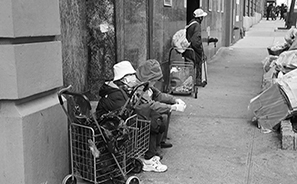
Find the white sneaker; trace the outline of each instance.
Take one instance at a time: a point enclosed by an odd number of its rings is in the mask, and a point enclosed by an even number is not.
[[[160,157],[159,156],[155,156],[150,159],[148,160],[143,159],[143,171],[152,172],[150,171],[157,172],[165,172],[167,170],[167,166],[162,164],[160,161]]]

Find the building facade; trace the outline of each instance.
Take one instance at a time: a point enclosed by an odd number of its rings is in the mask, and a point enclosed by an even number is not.
[[[97,92],[100,86],[104,81],[112,78],[112,65],[122,60],[130,60],[135,68],[140,62],[150,58],[158,60],[162,65],[165,77],[168,76],[168,62],[172,36],[178,30],[184,28],[192,17],[193,10],[200,7],[209,14],[202,23],[203,41],[205,53],[209,59],[222,47],[227,47],[233,44],[244,36],[244,32],[260,20],[263,13],[263,4],[261,0],[120,0],[90,0],[86,1],[76,0],[34,0],[30,1],[10,0],[5,0],[0,2],[0,110],[1,148],[0,154],[1,174],[0,183],[17,183],[30,184],[34,183],[51,184],[60,183],[69,172],[68,131],[68,126],[67,118],[60,106],[57,96],[57,91],[63,86],[72,85],[75,92],[88,93],[94,100],[98,100]],[[218,38],[218,43],[208,43],[208,37]],[[177,53],[176,57],[180,57]]]

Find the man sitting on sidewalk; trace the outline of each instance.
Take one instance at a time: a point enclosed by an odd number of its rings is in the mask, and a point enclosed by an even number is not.
[[[167,148],[172,147],[172,144],[166,143],[167,135],[169,124],[168,116],[172,110],[178,111],[177,104],[185,107],[185,103],[181,99],[177,99],[173,96],[169,94],[163,93],[154,87],[155,83],[163,78],[162,70],[158,61],[154,59],[150,59],[141,63],[137,70],[136,74],[138,79],[142,82],[150,82],[150,87],[143,97],[144,98],[143,103],[139,106],[149,104],[152,111],[157,112],[157,117],[156,121],[161,121],[159,124],[163,126],[163,124],[165,129],[160,132],[155,132],[159,134],[157,136],[153,135],[151,139],[157,139],[152,141],[157,143],[152,145],[151,150],[156,150],[153,152],[157,152],[157,146],[160,146],[162,148]],[[142,114],[142,112],[139,113]],[[154,121],[154,119],[151,120]]]

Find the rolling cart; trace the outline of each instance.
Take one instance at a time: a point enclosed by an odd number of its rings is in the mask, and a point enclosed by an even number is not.
[[[171,94],[176,95],[194,95],[195,98],[197,98],[198,92],[198,88],[195,84],[196,79],[196,73],[194,63],[183,60],[172,60],[172,51],[174,50],[179,54],[175,47],[172,47],[169,52],[168,64],[169,66],[169,77],[166,91]],[[193,54],[193,58],[195,58],[195,53],[193,49],[191,48],[187,48],[187,50],[190,50]]]
[[[128,177],[127,175],[132,172],[137,173],[141,172],[143,165],[140,159],[148,149],[149,145],[150,129],[150,121],[137,118],[137,114],[131,115],[126,119],[122,120],[120,115],[114,115],[107,114],[104,123],[97,121],[95,115],[92,111],[90,103],[86,96],[77,93],[69,92],[71,86],[61,89],[58,93],[58,98],[63,110],[66,114],[70,122],[68,127],[69,129],[71,166],[71,174],[68,175],[63,179],[62,184],[77,184],[77,177],[95,184],[104,183],[108,181],[129,184],[139,184],[140,182],[139,178],[135,176]],[[118,122],[117,128],[111,130],[103,124],[115,119],[119,120],[111,123]],[[67,99],[68,107],[72,107],[67,111],[63,99]],[[123,113],[129,103],[126,103],[120,113]]]

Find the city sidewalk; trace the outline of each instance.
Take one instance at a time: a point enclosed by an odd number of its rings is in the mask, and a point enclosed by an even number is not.
[[[208,61],[208,85],[204,88],[199,88],[198,99],[188,96],[180,96],[187,104],[187,108],[184,113],[174,112],[171,119],[169,133],[169,137],[173,147],[169,149],[161,149],[164,156],[162,163],[168,165],[168,171],[164,173],[157,173],[143,172],[137,175],[143,184],[257,184],[292,184],[297,182],[297,151],[281,150],[281,141],[279,132],[274,132],[267,134],[263,134],[255,125],[251,123],[252,115],[248,110],[248,106],[250,99],[254,97],[260,92],[263,72],[261,61],[268,55],[267,47],[278,42],[283,43],[286,30],[276,30],[277,27],[284,27],[284,21],[267,21],[264,19],[247,31],[245,37],[230,47],[226,48],[221,48],[215,56]],[[82,184],[85,182],[78,182]]]
[[[221,48],[215,56],[208,61],[208,85],[204,88],[199,88],[198,99],[187,97],[181,97],[187,104],[187,110],[183,113],[179,113],[175,112],[172,116],[169,133],[170,141],[174,146],[170,149],[163,149],[164,159],[161,161],[168,166],[168,171],[162,174],[150,173],[143,173],[139,175],[144,184],[253,184],[257,183],[262,184],[289,184],[296,183],[297,179],[297,151],[281,150],[280,132],[273,132],[269,134],[263,134],[255,125],[251,123],[252,114],[248,111],[248,106],[250,99],[254,97],[260,92],[263,72],[261,61],[268,56],[267,47],[278,42],[283,44],[286,30],[275,30],[279,27],[284,27],[284,21],[280,20],[272,21],[267,21],[264,19],[247,31],[245,37],[230,47],[226,48]]]

